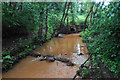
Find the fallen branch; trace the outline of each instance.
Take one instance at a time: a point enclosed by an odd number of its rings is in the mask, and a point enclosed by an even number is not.
[[[82,68],[83,68],[87,61],[91,58],[92,54],[90,54],[88,59],[80,66],[78,71],[76,73],[72,80],[76,80],[74,79],[78,76],[80,76],[80,74],[82,71],[81,67]]]
[[[80,67],[83,68],[87,61],[91,58],[92,54],[90,54],[89,57]]]

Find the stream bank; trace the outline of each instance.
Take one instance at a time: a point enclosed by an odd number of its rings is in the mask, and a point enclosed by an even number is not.
[[[67,64],[57,61],[52,62],[40,61],[36,61],[36,59],[40,58],[38,57],[36,58],[29,56],[27,57],[22,60],[11,69],[8,71],[9,72],[3,73],[3,78],[73,78],[78,68],[79,67],[70,67],[65,65]],[[53,38],[45,43],[34,51],[36,53],[44,55],[48,55],[49,54],[54,55],[60,57],[64,57],[68,58],[73,62],[75,62],[73,63],[79,65],[81,64],[86,60],[88,56],[86,55],[84,55],[78,56],[78,53],[87,53],[87,48],[85,47],[85,43],[82,43],[82,38],[78,36],[80,35],[78,34],[66,34],[65,33],[64,38]],[[84,47],[81,47],[81,45],[84,45]]]

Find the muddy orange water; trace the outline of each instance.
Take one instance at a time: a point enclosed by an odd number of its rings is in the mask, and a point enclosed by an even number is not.
[[[51,63],[44,61],[40,61],[42,62],[37,61],[38,58],[34,58],[34,57],[29,56],[27,57],[19,62],[19,63],[15,65],[12,69],[7,72],[3,74],[3,78],[73,78],[75,74],[77,69],[78,69],[78,65],[76,68],[76,66],[72,67],[70,66],[66,66],[66,64],[58,61],[52,62]],[[65,33],[64,38],[54,38],[47,42],[46,43],[35,50],[35,53],[46,54],[54,54],[55,56],[66,57],[73,61],[75,64],[79,65],[83,63],[87,58],[89,56],[85,55],[79,56],[77,54],[81,53],[79,52],[85,53],[87,52],[87,48],[85,47],[85,43],[82,43],[82,38],[77,36],[80,34],[68,34],[66,35]],[[83,46],[84,44],[84,47],[81,47],[81,45]]]

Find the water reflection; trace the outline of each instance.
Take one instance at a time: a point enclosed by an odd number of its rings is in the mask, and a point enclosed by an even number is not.
[[[73,67],[66,66],[66,64],[62,63],[58,61],[57,61],[50,63],[49,63],[45,61],[39,62],[40,61],[36,61],[42,57],[40,57],[36,58],[28,56],[28,57],[20,61],[20,63],[15,65],[12,69],[5,73],[3,75],[4,79],[5,77],[8,78],[73,78],[75,74],[77,69]],[[68,58],[78,65],[82,64],[86,59],[87,57],[87,55],[78,56],[78,53],[86,53],[88,48],[84,47],[81,46],[86,44],[82,43],[82,38],[77,36],[80,34],[68,34],[70,35],[65,35],[64,38],[54,38],[43,45],[34,51],[39,54],[39,53],[44,54],[52,54],[56,56],[62,57],[66,57]]]

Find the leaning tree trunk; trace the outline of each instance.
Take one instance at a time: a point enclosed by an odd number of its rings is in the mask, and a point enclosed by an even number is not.
[[[47,23],[48,13],[48,9],[46,9],[46,13],[45,22],[46,27],[45,32],[45,41],[47,38],[47,34],[48,28]]]
[[[61,20],[61,24],[64,17],[65,13],[65,12],[67,5],[67,1],[65,4],[65,7],[63,11],[64,12],[62,17]]]
[[[64,18],[67,5],[67,1],[65,4],[65,6],[63,12],[64,12],[62,18],[61,17],[60,27],[61,29],[63,18]]]
[[[64,20],[65,23],[65,20],[68,15],[69,8],[70,2],[67,7],[67,10]]]
[[[93,9],[93,5],[94,6],[93,4],[89,12],[88,13],[87,17],[86,17],[84,25],[87,26],[87,23],[86,25],[87,21],[87,20],[89,16]]]

